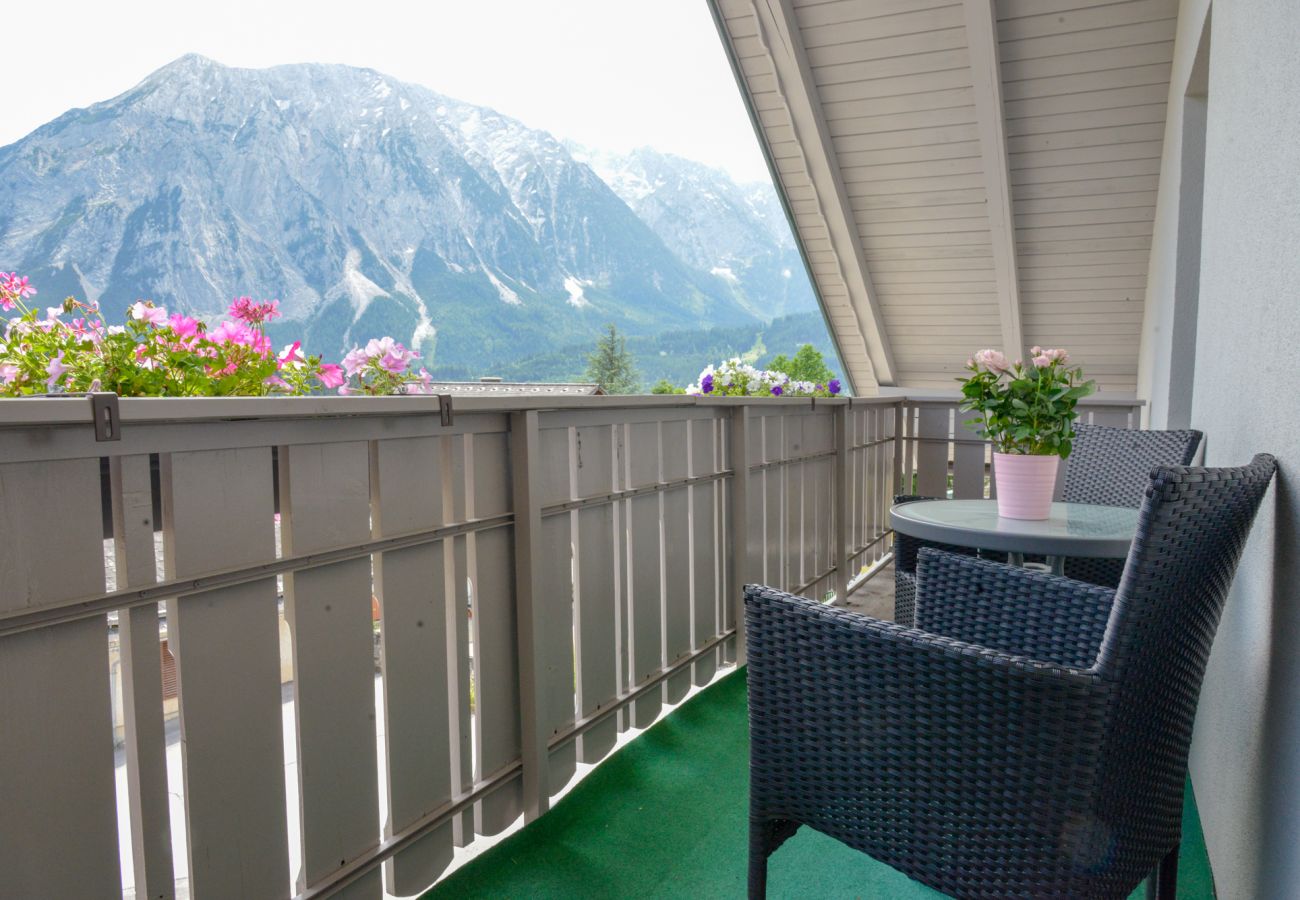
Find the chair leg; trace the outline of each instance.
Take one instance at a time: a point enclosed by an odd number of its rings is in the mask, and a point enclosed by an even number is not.
[[[767,845],[765,825],[750,823],[749,863],[748,870],[748,900],[765,900],[766,896],[768,856],[769,849]]]
[[[1149,900],[1176,900],[1176,889],[1179,849],[1180,845],[1176,844],[1160,862],[1147,881],[1147,888],[1146,895]]]

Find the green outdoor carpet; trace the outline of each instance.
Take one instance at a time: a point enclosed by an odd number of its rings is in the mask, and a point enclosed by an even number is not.
[[[740,672],[707,689],[605,761],[543,817],[467,864],[425,895],[436,900],[478,898],[743,898],[746,892],[748,744],[745,678]],[[943,896],[893,869],[805,827],[770,857],[769,896],[775,898],[939,898]],[[1213,900],[1208,860],[1189,785],[1179,877],[1179,898]]]

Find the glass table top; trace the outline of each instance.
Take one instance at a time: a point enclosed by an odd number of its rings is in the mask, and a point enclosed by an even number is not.
[[[1137,526],[1139,511],[1131,508],[1069,503],[1053,503],[1050,517],[1045,520],[1022,520],[999,517],[997,509],[997,500],[931,500],[913,501],[895,505],[891,511],[892,524],[897,531],[923,539],[992,550],[1040,554],[1120,558],[1126,556]]]

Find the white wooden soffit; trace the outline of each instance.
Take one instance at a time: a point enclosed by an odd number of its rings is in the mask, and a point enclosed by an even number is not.
[[[749,0],[754,14],[758,39],[771,62],[778,93],[788,113],[792,129],[823,221],[872,369],[871,375],[880,386],[896,385],[897,374],[882,315],[834,151],[790,0]],[[854,378],[856,384],[870,383],[870,379]]]
[[[964,8],[971,73],[986,190],[991,246],[999,309],[1003,349],[1013,359],[1024,352],[1020,313],[1015,223],[1012,202],[999,58],[996,13],[993,0],[964,0]]]

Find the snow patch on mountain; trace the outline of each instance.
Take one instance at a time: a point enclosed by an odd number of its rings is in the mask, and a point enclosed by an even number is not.
[[[355,248],[349,248],[345,259],[343,276],[341,287],[353,307],[353,321],[358,320],[365,311],[371,301],[380,296],[386,297],[391,296],[360,271],[361,253]]]
[[[497,290],[501,300],[505,303],[513,305],[522,305],[522,301],[516,292],[500,280],[500,278],[489,269],[485,267],[483,270],[489,280]]]
[[[591,281],[585,282],[571,276],[567,276],[564,281],[564,286],[569,295],[568,303],[576,308],[583,308],[591,305],[585,296],[584,291],[584,286],[591,286]]]

